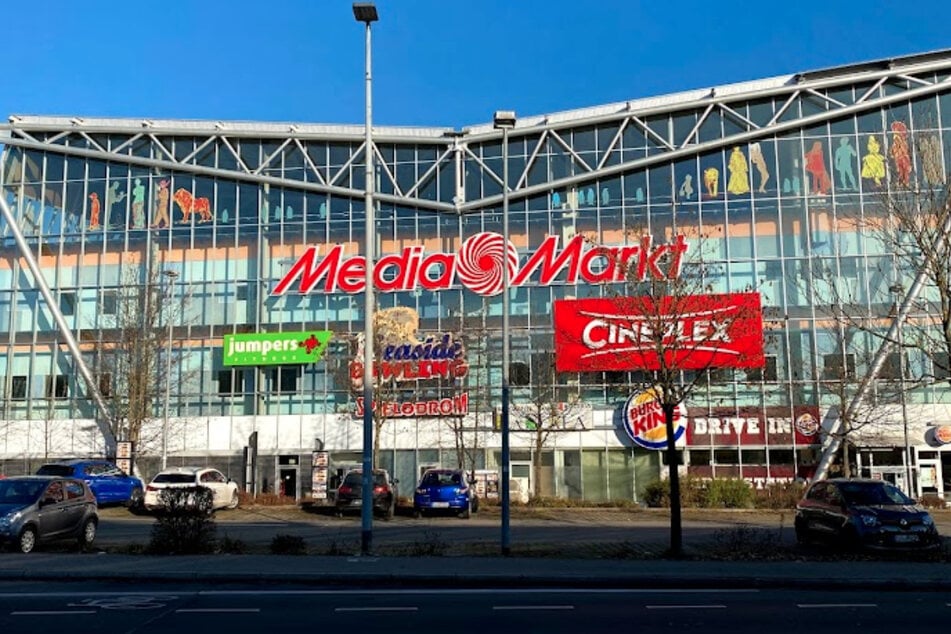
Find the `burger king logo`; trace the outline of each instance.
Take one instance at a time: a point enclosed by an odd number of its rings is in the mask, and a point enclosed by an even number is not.
[[[934,436],[937,442],[943,445],[947,444],[951,444],[951,426],[944,425],[934,428]]]
[[[667,432],[661,400],[663,392],[661,387],[656,386],[648,390],[630,397],[625,404],[623,423],[626,432],[635,444],[645,448],[658,450],[667,448]],[[684,434],[686,427],[686,409],[682,403],[674,409],[674,437],[675,441],[679,440]]]
[[[809,437],[813,436],[819,431],[819,424],[815,417],[809,413],[805,413],[796,418],[795,425],[797,431],[804,436]]]

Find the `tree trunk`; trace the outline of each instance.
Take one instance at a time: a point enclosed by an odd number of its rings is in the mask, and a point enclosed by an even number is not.
[[[682,533],[681,500],[679,476],[679,469],[675,439],[674,422],[675,404],[666,404],[662,406],[666,426],[667,446],[667,460],[669,472],[670,498],[670,544],[668,555],[673,558],[679,558],[683,556]]]

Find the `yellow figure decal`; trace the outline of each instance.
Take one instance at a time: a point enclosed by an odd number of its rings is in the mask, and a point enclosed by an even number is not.
[[[730,173],[727,190],[731,194],[744,194],[750,192],[749,179],[749,169],[746,158],[739,147],[734,147],[727,166]]]
[[[718,188],[719,170],[713,166],[703,171],[704,185],[707,191],[707,196],[716,198],[718,194]]]
[[[876,185],[881,185],[882,181],[885,177],[885,158],[880,151],[880,145],[874,136],[869,136],[867,143],[867,152],[862,161],[861,177],[874,180]]]

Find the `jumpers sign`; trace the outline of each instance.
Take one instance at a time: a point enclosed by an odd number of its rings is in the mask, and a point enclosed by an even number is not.
[[[762,312],[758,293],[733,294],[653,298],[649,297],[624,297],[609,299],[558,300],[554,302],[554,318],[556,369],[560,372],[574,372],[675,369],[690,370],[713,368],[755,368],[764,366]]]

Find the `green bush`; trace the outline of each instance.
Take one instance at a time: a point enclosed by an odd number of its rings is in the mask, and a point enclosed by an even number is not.
[[[210,554],[216,551],[216,525],[211,516],[213,496],[212,491],[206,487],[164,488],[160,494],[163,510],[157,514],[157,519],[152,528],[151,538],[146,550],[149,554],[172,555]]]
[[[282,555],[302,555],[306,554],[306,547],[305,540],[301,536],[285,534],[278,534],[271,540],[270,549],[271,554]]]
[[[679,478],[681,507],[703,507],[706,496],[705,491],[705,481],[700,478],[689,476]],[[668,508],[670,504],[670,488],[668,479],[658,479],[649,483],[645,489],[643,500],[648,507],[655,508]]]
[[[804,493],[805,484],[798,482],[778,482],[768,484],[762,489],[756,491],[754,497],[754,504],[755,508],[780,510],[781,509],[794,509]]]
[[[701,505],[707,508],[749,508],[753,506],[753,490],[749,483],[745,480],[737,478],[716,478],[706,482],[705,491]]]
[[[643,498],[644,503],[649,507],[654,508],[666,508],[670,506],[670,488],[667,479],[662,480],[658,479],[651,482],[645,487]]]

